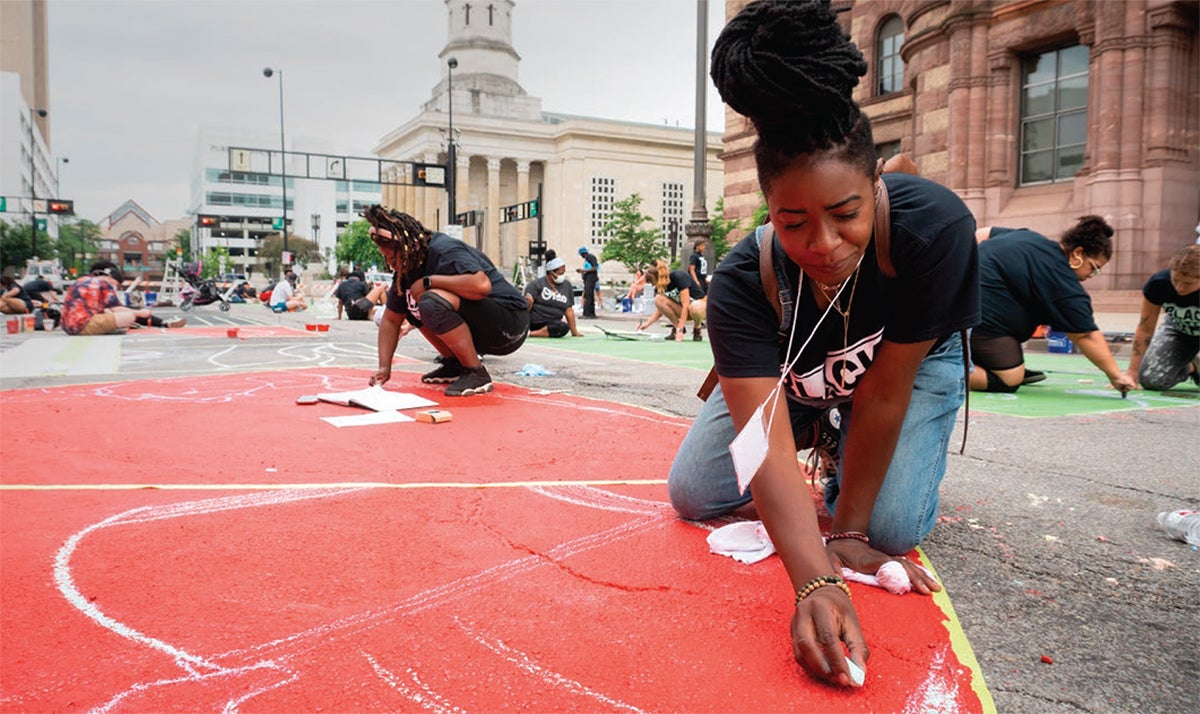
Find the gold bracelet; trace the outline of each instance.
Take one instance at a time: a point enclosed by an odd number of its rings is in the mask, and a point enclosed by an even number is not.
[[[796,593],[795,606],[818,589],[827,585],[833,585],[838,587],[845,593],[848,598],[852,596],[849,588],[844,579],[839,575],[832,575],[820,576],[811,580]]]

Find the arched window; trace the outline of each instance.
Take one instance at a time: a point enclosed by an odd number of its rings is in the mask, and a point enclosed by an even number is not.
[[[877,94],[886,94],[903,90],[904,66],[900,54],[900,49],[904,42],[904,25],[900,17],[892,15],[880,27],[876,45],[877,67]]]

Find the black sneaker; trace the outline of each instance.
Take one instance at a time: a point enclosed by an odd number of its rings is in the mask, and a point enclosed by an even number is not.
[[[693,332],[693,341],[703,341],[702,333],[700,328],[695,328]]]
[[[1044,372],[1034,370],[1026,369],[1021,384],[1026,385],[1036,383],[1045,380],[1046,376]]]
[[[665,340],[674,340],[676,336],[677,332],[677,328],[674,326],[672,326]]]
[[[465,369],[456,357],[440,357],[435,360],[441,363],[439,367],[423,375],[421,381],[428,384],[434,384],[453,383],[465,374]]]
[[[461,377],[447,388],[444,393],[447,396],[469,396],[491,392],[493,388],[493,383],[485,367],[481,365],[474,368],[463,368],[463,373]]]

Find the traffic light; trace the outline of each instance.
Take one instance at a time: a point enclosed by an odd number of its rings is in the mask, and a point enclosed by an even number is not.
[[[217,226],[218,220],[217,216],[205,215],[197,215],[198,225],[201,227],[206,227],[211,228]]]
[[[532,218],[537,217],[539,213],[539,201],[536,199],[534,199],[529,202],[529,217]]]
[[[61,199],[49,199],[47,206],[47,212],[51,214],[70,215],[74,215],[73,200]]]
[[[0,196],[0,212],[7,212],[7,198]]]

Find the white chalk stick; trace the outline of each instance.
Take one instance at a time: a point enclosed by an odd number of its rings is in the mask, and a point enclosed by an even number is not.
[[[850,671],[852,684],[857,687],[861,687],[865,679],[865,671],[848,658],[847,657],[847,661]]]

